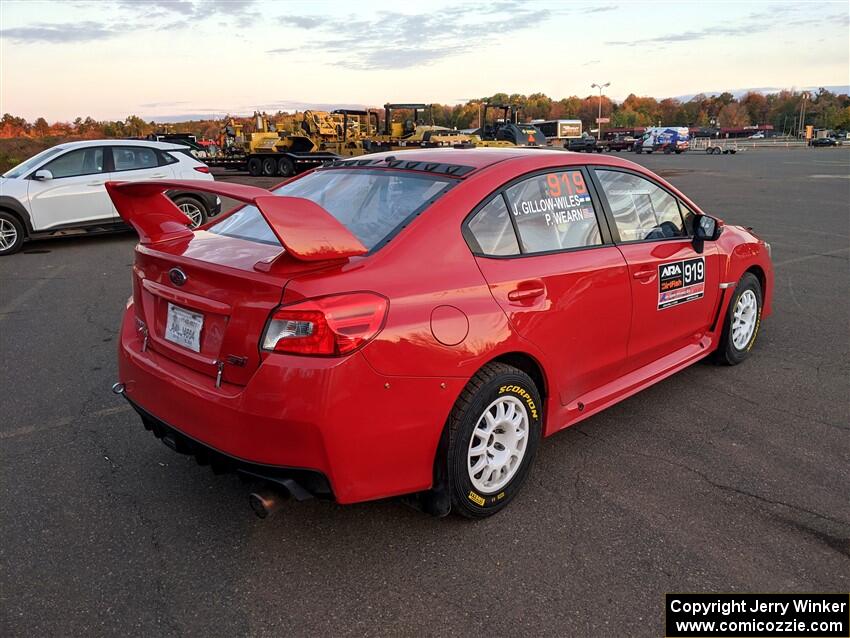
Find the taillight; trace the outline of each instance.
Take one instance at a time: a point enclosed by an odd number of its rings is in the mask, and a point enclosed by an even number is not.
[[[365,292],[355,292],[314,298],[279,308],[273,313],[265,332],[262,345],[263,350],[315,356],[336,356],[348,354],[360,348],[377,335],[383,326],[388,307],[388,299],[377,294]]]
[[[211,169],[207,166],[196,166],[198,167],[194,167],[194,170],[201,173],[209,174]]]

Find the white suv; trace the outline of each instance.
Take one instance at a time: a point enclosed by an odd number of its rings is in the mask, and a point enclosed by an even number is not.
[[[0,257],[18,251],[25,240],[72,230],[96,231],[113,230],[125,227],[105,189],[105,181],[131,181],[165,179],[213,180],[208,167],[194,158],[187,147],[176,144],[150,141],[111,139],[73,142],[59,145],[43,151],[8,171],[0,177]],[[203,224],[208,217],[220,213],[221,200],[213,195],[188,191],[169,191],[168,196],[191,218],[193,227]]]

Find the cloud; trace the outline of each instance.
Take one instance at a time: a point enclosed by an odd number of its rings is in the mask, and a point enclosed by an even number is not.
[[[134,14],[134,19],[151,28],[162,30],[174,30],[188,28],[201,21],[217,17],[225,16],[237,26],[244,27],[250,26],[253,20],[258,19],[261,15],[255,10],[256,0],[147,0],[143,2],[136,0],[115,0],[115,5],[126,12]]]
[[[285,47],[283,48],[279,48],[268,50],[267,49],[266,53],[271,54],[281,54],[293,52],[299,49],[295,47]]]
[[[283,25],[299,29],[320,31],[324,37],[310,40],[309,47],[314,51],[327,54],[333,64],[355,70],[381,70],[400,69],[429,65],[494,43],[494,37],[533,29],[543,21],[557,14],[578,11],[578,7],[564,8],[536,7],[529,3],[512,0],[501,0],[496,2],[445,7],[433,12],[412,14],[393,10],[376,11],[368,20],[359,15],[340,16],[336,15],[284,16],[277,19]]]
[[[325,20],[319,17],[311,16],[285,16],[280,18],[279,17],[279,22],[286,25],[292,25],[304,29],[313,29],[322,26]]]
[[[104,24],[91,21],[69,23],[38,23],[28,26],[0,29],[0,37],[20,43],[73,43],[86,42],[106,39],[114,36],[119,33]]]
[[[849,14],[841,13],[829,16],[807,14],[799,17],[793,15],[802,7],[792,4],[769,5],[769,9],[753,12],[737,20],[735,25],[728,22],[720,26],[713,25],[694,30],[669,33],[653,37],[631,40],[608,41],[604,43],[610,45],[632,46],[654,44],[663,45],[698,41],[714,37],[747,36],[767,32],[775,28],[804,27],[847,22]]]
[[[185,101],[163,101],[161,102],[156,102],[144,103],[139,105],[140,107],[149,108],[156,108],[166,106],[175,106],[187,104],[191,102]]]

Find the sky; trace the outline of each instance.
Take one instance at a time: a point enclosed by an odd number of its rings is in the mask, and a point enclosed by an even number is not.
[[[768,90],[850,85],[850,4],[847,0],[808,2],[631,2],[625,1],[567,2],[504,0],[467,0],[416,2],[288,0],[108,0],[92,1],[0,0],[0,110],[32,120],[40,116],[52,122],[90,116],[96,119],[122,119],[131,113],[149,119],[175,119],[303,108],[323,108],[403,102],[457,103],[496,93],[544,93],[554,98],[595,94],[590,84],[612,83],[605,94],[619,101],[631,93],[662,98],[749,88]]]

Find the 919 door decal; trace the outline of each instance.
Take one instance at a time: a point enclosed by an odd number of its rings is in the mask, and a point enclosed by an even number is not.
[[[705,261],[703,257],[667,263],[658,266],[659,283],[658,310],[664,309],[704,297],[705,283]]]

